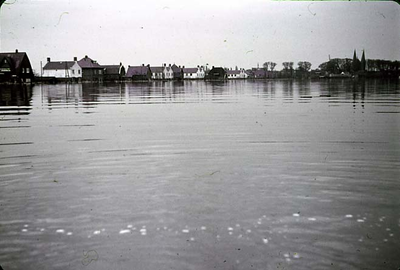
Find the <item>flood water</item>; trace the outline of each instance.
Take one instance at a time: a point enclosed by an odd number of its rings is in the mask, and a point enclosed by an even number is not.
[[[162,82],[101,85],[83,84],[61,85],[37,85],[33,87],[0,86],[0,264],[4,270],[19,269],[307,269],[399,269],[400,262],[400,82],[378,81],[327,80],[323,81],[302,81]]]

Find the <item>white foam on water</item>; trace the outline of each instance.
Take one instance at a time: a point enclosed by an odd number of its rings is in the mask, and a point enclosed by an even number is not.
[[[29,230],[25,229],[20,230],[23,232],[27,232]]]
[[[41,228],[40,231],[42,232],[46,229],[43,228]]]
[[[133,225],[132,224],[128,224],[127,227],[128,228],[133,228]]]
[[[191,236],[190,241],[195,241],[195,238],[192,237]]]
[[[146,225],[144,225],[141,227],[145,229],[146,227]]]
[[[269,242],[267,238],[263,238],[263,242],[264,244],[268,244],[268,242]]]
[[[316,221],[316,218],[308,218],[309,221]]]
[[[348,214],[344,217],[348,218],[352,218],[354,216],[350,214]]]
[[[100,234],[102,232],[99,230],[97,230],[92,233],[95,235]]]
[[[125,230],[120,230],[119,234],[124,234],[129,233],[132,231],[128,229],[123,229]]]
[[[391,229],[390,228],[386,228],[386,231],[391,231]]]
[[[240,224],[236,224],[235,226],[239,228],[240,226]]]
[[[299,217],[301,215],[297,213],[295,213],[291,216],[295,217]]]
[[[156,230],[159,231],[160,229],[161,228],[157,227]]]
[[[294,253],[293,258],[299,259],[300,257],[301,256],[297,253]]]
[[[104,232],[105,230],[106,229],[102,228],[101,231]]]
[[[220,235],[217,235],[216,238],[219,239],[220,239]]]
[[[90,236],[89,234],[87,238],[91,238],[91,234]]]
[[[263,218],[266,218],[266,215],[263,215]]]
[[[57,228],[56,233],[63,233],[66,231],[63,229],[58,229]]]
[[[287,254],[283,254],[283,255],[285,258],[289,258],[290,256],[290,255],[286,253]]]
[[[72,235],[72,232],[68,232],[67,235],[70,236]]]
[[[140,231],[140,233],[147,233],[147,230],[144,228],[143,227]]]
[[[24,225],[25,229],[26,228],[30,226],[27,224]]]
[[[288,262],[290,262],[292,260],[289,258],[284,259]]]
[[[143,236],[146,236],[147,234],[147,232],[141,232],[142,237]]]
[[[185,233],[189,233],[189,230],[187,229],[183,229],[182,232]]]
[[[229,234],[230,235],[232,235],[234,233],[230,231]]]
[[[362,219],[357,219],[357,223],[358,222],[362,223],[366,221]]]
[[[233,228],[232,227],[228,227],[227,230],[229,231],[233,231]]]
[[[388,236],[393,237],[395,235],[392,233]]]
[[[383,239],[384,242],[387,242],[389,240],[387,239]]]
[[[257,224],[261,225],[263,223],[260,221],[258,221]]]
[[[249,229],[245,231],[247,232],[245,233],[249,233],[253,232]]]
[[[165,226],[162,228],[165,230],[169,229]]]
[[[243,235],[241,233],[237,238],[239,239],[243,237]]]
[[[202,226],[201,229],[202,231],[203,229],[203,231],[207,229],[206,226]]]

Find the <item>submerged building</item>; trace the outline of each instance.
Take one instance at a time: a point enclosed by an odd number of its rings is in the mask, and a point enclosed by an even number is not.
[[[0,53],[0,83],[30,83],[34,80],[34,76],[30,61],[26,53],[24,52],[20,52],[19,53],[17,49],[15,52]]]

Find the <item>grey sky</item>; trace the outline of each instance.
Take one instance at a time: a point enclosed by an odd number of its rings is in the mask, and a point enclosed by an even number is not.
[[[28,53],[34,69],[40,70],[40,61],[45,62],[48,56],[55,60],[72,60],[74,56],[81,58],[87,55],[96,60],[101,64],[117,64],[121,62],[125,65],[175,63],[179,65],[194,66],[201,64],[230,67],[253,67],[266,61],[276,61],[280,70],[282,61],[311,61],[313,69],[330,57],[352,57],[354,48],[361,54],[362,48],[366,50],[367,58],[400,59],[400,6],[393,2],[280,2],[253,0],[230,0],[226,1],[216,0],[189,1],[181,0],[142,1],[132,0],[15,0],[8,0],[1,10],[1,51],[13,51],[17,48]]]

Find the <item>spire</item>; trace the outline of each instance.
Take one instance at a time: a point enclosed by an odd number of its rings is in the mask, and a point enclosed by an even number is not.
[[[352,71],[355,73],[359,71],[360,69],[360,60],[357,58],[356,51],[355,49],[354,51],[352,65]]]
[[[360,66],[361,64],[361,70],[364,71],[366,70],[366,64],[365,55],[365,51],[363,50],[361,61]]]

